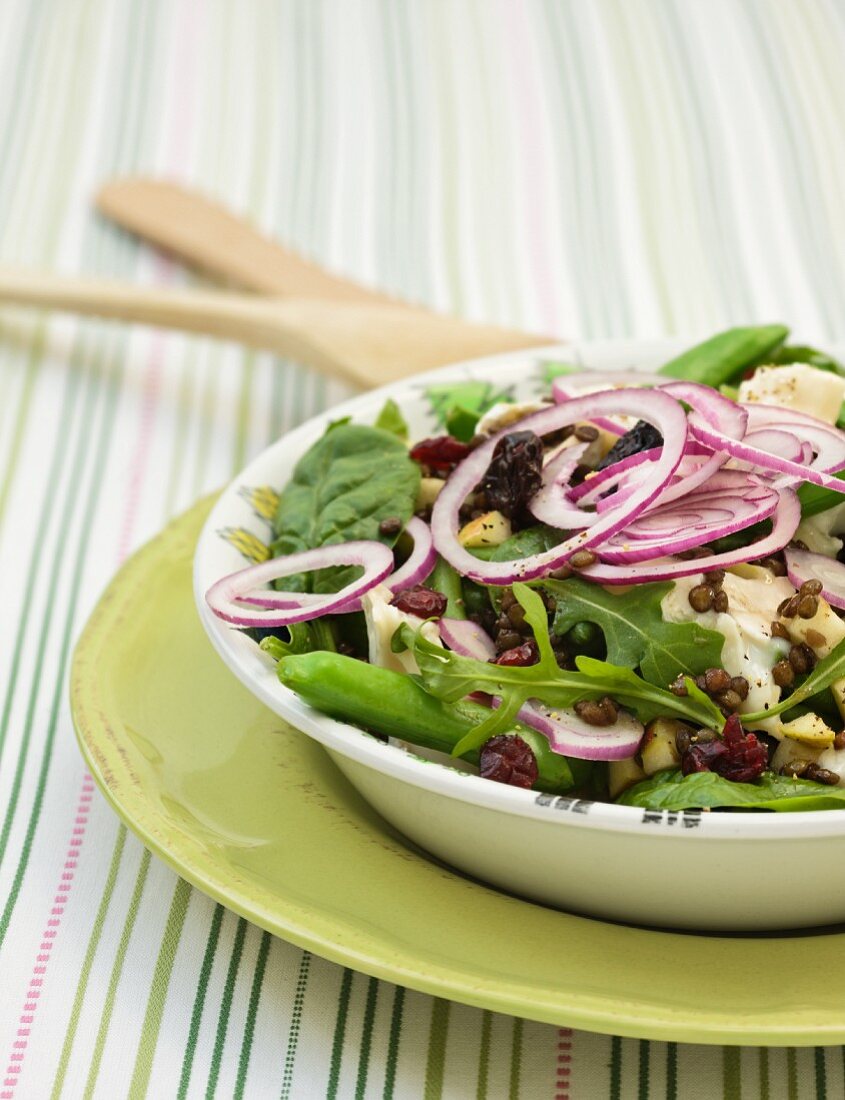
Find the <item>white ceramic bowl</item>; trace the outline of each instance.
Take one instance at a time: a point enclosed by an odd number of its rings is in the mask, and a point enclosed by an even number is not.
[[[839,812],[771,814],[659,812],[544,795],[498,784],[424,758],[318,713],[277,681],[274,665],[247,637],[218,620],[208,609],[203,595],[215,580],[248,564],[241,551],[251,537],[267,543],[271,531],[256,488],[284,486],[297,459],[323,432],[327,423],[344,415],[371,424],[388,395],[397,401],[410,425],[413,440],[433,433],[436,427],[424,392],[429,383],[479,378],[522,399],[548,390],[541,376],[541,362],[557,359],[603,370],[651,370],[684,346],[678,342],[605,341],[510,354],[455,365],[357,398],[302,425],[256,458],[221,496],[204,527],[195,556],[195,597],[205,629],[226,664],[254,694],[290,723],[321,743],[350,782],[390,823],[426,850],[470,875],[532,900],[593,916],[643,924],[693,929],[758,930],[812,926],[845,920],[845,814]]]

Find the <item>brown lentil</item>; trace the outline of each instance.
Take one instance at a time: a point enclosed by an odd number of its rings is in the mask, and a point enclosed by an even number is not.
[[[836,750],[842,750],[845,746],[845,728],[835,735],[833,743],[833,748]]]
[[[811,619],[817,614],[819,606],[817,597],[809,595],[800,595],[798,602],[797,609],[799,617],[803,619]]]
[[[720,613],[724,613],[728,611],[729,607],[729,601],[727,593],[723,590],[719,589],[715,594],[713,604],[714,610]]]
[[[677,750],[682,757],[688,750],[692,742],[692,732],[686,727],[682,726],[676,733],[675,741]]]
[[[520,631],[525,627],[525,612],[522,606],[518,603],[514,603],[507,611],[508,620],[515,630]]]
[[[731,685],[731,679],[730,674],[723,669],[719,668],[711,668],[706,670],[703,677],[704,681],[703,689],[709,694],[715,694],[723,692],[729,689]]]
[[[575,428],[574,435],[580,442],[593,442],[598,438],[599,432],[597,428],[592,425],[584,424]]]
[[[772,639],[773,638],[789,639],[789,633],[783,624],[776,620],[771,622],[770,630]]]
[[[780,687],[790,687],[794,681],[795,673],[792,665],[789,660],[783,659],[775,663],[772,669],[772,678],[775,684]]]
[[[822,583],[818,580],[813,579],[803,582],[799,590],[802,596],[803,595],[819,596],[822,591]]]
[[[688,691],[683,674],[679,674],[669,687],[670,691],[677,696],[681,697],[685,697],[688,695]]]
[[[789,661],[795,673],[799,674],[804,674],[810,671],[816,665],[816,658],[814,653],[810,647],[803,643],[791,646],[789,654]]]
[[[767,569],[776,576],[782,577],[787,575],[787,569],[785,564],[781,559],[773,557],[767,557],[759,560],[758,564],[762,567]]]
[[[699,584],[691,589],[688,596],[688,600],[693,609],[697,612],[704,613],[712,609],[714,603],[715,593],[712,587],[704,584]]]
[[[608,695],[599,700],[584,700],[576,703],[574,708],[579,717],[591,725],[600,726],[610,726],[618,719],[618,710],[616,704]]]
[[[503,611],[507,611],[508,610],[517,603],[515,596],[510,588],[506,588],[502,592],[500,599],[500,605]]]
[[[730,688],[739,695],[741,700],[747,699],[749,692],[749,684],[746,678],[740,676],[736,676],[731,678]]]
[[[810,762],[806,760],[794,760],[782,766],[779,773],[780,775],[788,777],[802,777],[807,770]]]
[[[827,640],[824,635],[814,629],[811,628],[806,631],[806,641],[812,648],[817,649],[826,645]]]
[[[839,781],[839,776],[835,773],[827,769],[823,768],[812,762],[808,766],[804,774],[805,778],[831,786],[838,785]]]
[[[798,595],[786,598],[779,606],[777,610],[779,615],[785,618],[794,618],[797,612],[799,599]]]
[[[722,708],[732,713],[736,711],[741,704],[742,700],[737,692],[730,689],[717,696],[717,701]]]
[[[568,579],[572,574],[572,568],[569,564],[565,564],[552,571],[549,575],[550,579],[561,580]]]
[[[703,582],[715,588],[721,587],[724,581],[726,575],[725,570],[714,570],[703,574]]]
[[[379,525],[379,533],[384,536],[393,536],[398,535],[402,528],[402,522],[399,517],[391,516],[382,520]]]
[[[498,634],[496,638],[496,649],[500,652],[515,648],[521,644],[522,640],[521,635],[511,630],[512,631],[503,631]]]
[[[578,569],[587,567],[594,564],[597,560],[597,556],[594,552],[584,549],[575,552],[570,559],[571,566]]]

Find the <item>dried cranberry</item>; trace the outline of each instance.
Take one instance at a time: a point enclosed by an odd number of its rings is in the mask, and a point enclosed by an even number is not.
[[[532,639],[520,645],[506,650],[495,660],[495,664],[508,667],[521,667],[536,664],[539,660],[539,651],[536,642]]]
[[[486,496],[489,508],[500,512],[510,518],[518,514],[540,487],[542,478],[543,443],[533,431],[513,431],[502,437],[495,449],[481,486]]]
[[[621,460],[644,450],[662,446],[663,442],[662,434],[650,424],[641,420],[631,429],[619,438],[599,463],[596,469],[601,470]]]
[[[449,471],[470,453],[470,446],[448,435],[438,437],[428,438],[416,444],[410,451],[411,460],[441,472]]]
[[[416,586],[400,593],[391,600],[391,605],[402,611],[425,619],[442,617],[446,611],[447,603],[447,597],[441,593],[421,586]]]
[[[682,758],[682,770],[685,775],[699,771],[712,771],[733,782],[754,782],[768,766],[768,751],[766,745],[759,740],[755,734],[743,730],[740,719],[735,713],[727,718],[721,740],[692,744]]]
[[[490,739],[481,749],[479,765],[480,775],[485,778],[522,788],[531,788],[538,777],[537,761],[531,748],[522,738],[516,735],[499,735]]]

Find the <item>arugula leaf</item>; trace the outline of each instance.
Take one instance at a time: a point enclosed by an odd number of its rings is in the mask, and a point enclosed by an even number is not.
[[[720,665],[724,638],[719,632],[703,628],[697,622],[673,623],[664,621],[660,602],[673,589],[673,582],[638,584],[622,595],[610,592],[599,586],[574,577],[563,581],[544,581],[544,588],[553,595],[558,605],[553,627],[556,634],[563,635],[573,626],[584,621],[595,623],[603,632],[607,648],[607,661],[612,664],[632,668],[639,667],[643,678],[653,684],[668,686],[679,674],[695,676]]]
[[[616,801],[620,804],[648,809],[676,811],[693,808],[769,810],[779,812],[788,812],[845,809],[845,786],[832,787],[808,780],[784,777],[768,772],[754,783],[741,783],[730,781],[712,772],[701,772],[683,776],[679,769],[662,772],[627,789]]]
[[[524,667],[501,666],[463,657],[427,641],[419,631],[404,625],[399,630],[400,640],[413,650],[420,672],[420,682],[429,693],[446,702],[454,702],[474,692],[482,692],[501,699],[499,706],[482,725],[465,736],[454,749],[457,755],[478,747],[491,736],[508,730],[521,706],[530,699],[538,699],[548,706],[570,707],[578,701],[610,695],[635,712],[643,723],[661,715],[675,715],[697,725],[721,730],[724,720],[718,708],[700,692],[681,697],[644,681],[630,670],[588,657],[576,658],[577,671],[560,670],[551,646],[545,605],[539,595],[526,585],[518,582],[513,585],[513,593],[525,611],[526,620],[533,630],[540,654],[539,663]]]
[[[388,397],[376,420],[374,426],[395,436],[405,442],[409,440],[409,430],[408,425],[395,401]]]
[[[845,677],[845,639],[842,639],[831,651],[828,656],[822,659],[795,690],[777,703],[765,710],[743,715],[744,723],[750,724],[782,713],[803,702],[807,699],[831,686],[835,682]]]
[[[511,388],[498,389],[488,382],[467,380],[469,381],[430,386],[425,391],[433,413],[441,425],[448,429],[450,412],[456,409],[475,416],[475,423],[487,411],[499,402],[514,400]]]
[[[316,442],[298,461],[290,481],[281,494],[274,524],[275,539],[270,548],[275,556],[358,539],[379,540],[391,546],[394,540],[379,534],[381,520],[396,516],[404,525],[412,515],[420,480],[419,467],[409,458],[406,446],[393,435],[380,429],[347,422],[334,427]],[[284,587],[296,591],[310,590],[319,593],[337,591],[356,575],[356,567],[343,567],[283,579]]]

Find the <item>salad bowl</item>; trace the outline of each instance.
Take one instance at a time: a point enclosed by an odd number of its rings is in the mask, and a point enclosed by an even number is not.
[[[217,581],[267,554],[276,499],[299,459],[335,420],[372,425],[388,398],[396,403],[415,440],[436,434],[437,389],[465,382],[483,383],[505,400],[530,403],[549,391],[547,364],[562,361],[589,371],[651,372],[687,345],[684,341],[604,341],[532,349],[458,364],[360,396],[302,425],[259,455],[220,496],[202,531],[194,561],[194,592],[199,615],[212,644],[228,667],[256,697],[299,730],[321,744],[346,778],[390,824],[438,859],[501,890],[570,912],[638,924],[696,930],[765,930],[817,926],[845,919],[845,816],[840,812],[757,813],[653,810],[523,789],[479,778],[444,757],[427,755],[395,740],[387,742],[313,708],[279,682],[274,661],[247,635],[218,618],[209,607],[205,595]]]

